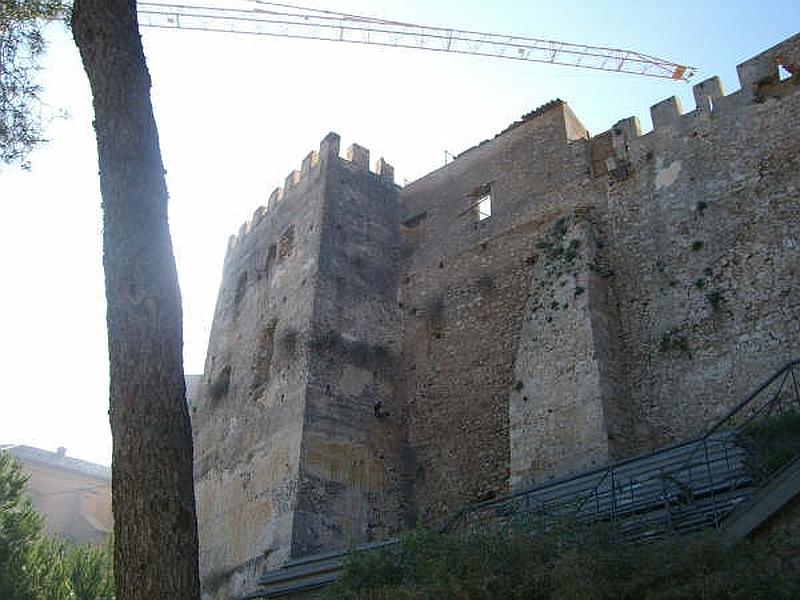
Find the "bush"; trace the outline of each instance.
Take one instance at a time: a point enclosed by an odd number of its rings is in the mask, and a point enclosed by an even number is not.
[[[113,581],[110,546],[103,548],[70,545],[44,536],[42,519],[34,510],[23,490],[27,479],[18,462],[5,452],[0,451],[0,600],[105,600],[113,597]]]
[[[766,419],[752,423],[742,432],[742,439],[744,446],[750,450],[755,462],[754,467],[760,476],[767,476],[777,471],[796,457],[800,455],[800,413],[792,409],[782,414],[774,415]]]
[[[743,599],[800,598],[800,575],[794,572],[787,574],[756,545],[745,543],[727,549],[715,533],[693,538],[679,538],[642,545],[616,545],[603,527],[581,528],[570,527],[535,535],[514,529],[444,535],[418,529],[404,535],[398,545],[371,552],[350,553],[342,578],[324,593],[327,600],[436,600],[611,599],[662,600],[684,598]],[[795,555],[800,548],[794,547],[788,550]]]
[[[45,550],[41,543],[42,520],[34,510],[29,500],[24,494],[24,487],[27,479],[17,461],[5,452],[0,452],[0,598],[12,600],[23,600],[38,598],[37,591],[46,580],[47,562],[42,556]]]
[[[105,600],[113,598],[114,594],[113,565],[113,544],[111,539],[105,547],[97,547],[89,545],[67,546],[64,558],[64,562],[72,591],[76,600]]]

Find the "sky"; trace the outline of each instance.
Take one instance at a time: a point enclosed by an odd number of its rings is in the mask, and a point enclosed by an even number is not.
[[[677,94],[686,112],[694,108],[689,84],[637,76],[442,53],[205,32],[144,29],[141,34],[153,83],[152,96],[170,193],[170,224],[183,297],[185,372],[202,373],[227,240],[330,130],[342,135],[342,151],[353,142],[371,149],[371,162],[382,156],[395,167],[397,183],[410,182],[445,164],[445,151],[454,155],[496,134],[517,118],[556,97],[565,100],[593,135],[609,129],[617,120],[636,115],[645,131],[650,129],[649,106]],[[31,155],[31,170],[0,166],[2,286],[0,310],[3,393],[0,402],[0,443],[26,444],[50,450],[65,446],[69,455],[106,465],[111,463],[111,439],[108,421],[108,374],[102,260],[100,195],[90,93],[76,48],[63,24],[48,27],[49,48],[40,74],[49,141]],[[423,24],[518,35],[634,50],[697,67],[694,83],[718,74],[728,94],[739,88],[734,66],[800,30],[800,4],[794,0],[549,1],[407,0],[298,0],[302,5]]]

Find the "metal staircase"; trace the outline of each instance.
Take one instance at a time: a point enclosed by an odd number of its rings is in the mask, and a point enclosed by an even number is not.
[[[618,540],[623,543],[650,541],[670,535],[686,534],[713,527],[721,530],[733,540],[748,534],[800,493],[800,359],[785,365],[703,434],[695,439],[574,476],[540,485],[499,498],[466,507],[445,523],[441,532],[465,531],[508,525],[537,528],[566,519],[582,522],[605,522],[611,525]],[[280,569],[266,574],[260,580],[261,590],[245,599],[268,598],[292,595],[322,587],[338,579],[348,551],[327,553],[293,560]],[[395,544],[396,539],[357,547],[358,552]]]
[[[666,533],[686,533],[710,526],[716,526],[733,508],[745,501],[755,487],[755,482],[748,469],[747,452],[737,444],[735,432],[722,432],[708,437],[699,444],[695,441],[674,446],[573,477],[539,486],[489,502],[468,507],[447,523],[443,530],[452,531],[506,523],[523,526],[529,521],[533,527],[546,526],[547,521],[573,518],[580,522],[606,521],[617,525],[618,535],[626,540],[658,537]]]
[[[523,525],[528,520],[545,527],[548,520],[570,518],[583,522],[603,521],[612,524],[620,541],[643,541],[668,535],[689,533],[710,527],[719,528],[727,515],[748,501],[754,491],[764,484],[776,470],[800,454],[800,441],[773,440],[770,433],[776,423],[794,419],[800,424],[800,359],[785,365],[703,434],[695,439],[581,474],[537,486],[500,498],[467,507],[446,523],[442,531],[453,531],[505,523]]]

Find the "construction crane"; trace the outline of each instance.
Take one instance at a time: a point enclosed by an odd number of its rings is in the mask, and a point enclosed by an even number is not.
[[[694,73],[694,68],[635,51],[524,37],[429,26],[261,0],[250,0],[241,3],[242,8],[151,2],[139,2],[138,7],[139,23],[143,27],[210,31],[332,41],[456,53],[633,74],[659,78],[688,81]]]

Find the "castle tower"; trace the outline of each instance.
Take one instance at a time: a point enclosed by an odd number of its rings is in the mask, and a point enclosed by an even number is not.
[[[262,570],[282,564],[288,557],[346,546],[351,540],[382,539],[398,529],[400,430],[393,389],[400,327],[396,306],[399,213],[392,167],[380,159],[374,173],[369,170],[369,150],[355,145],[340,159],[338,135],[331,133],[271,197],[267,207],[261,207],[229,243],[208,351],[203,383],[193,413],[197,494],[202,565],[213,569],[202,573],[205,592],[213,597],[228,597],[250,587]]]

